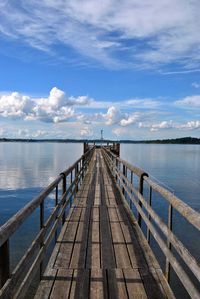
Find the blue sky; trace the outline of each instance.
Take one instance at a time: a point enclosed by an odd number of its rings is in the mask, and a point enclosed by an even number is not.
[[[123,139],[140,139],[173,138],[187,136],[200,137],[200,20],[199,16],[200,6],[199,0],[164,0],[160,1],[118,0],[86,1],[76,0],[15,0],[11,1],[1,0],[0,5],[0,137],[39,138],[100,138],[100,130],[104,129],[104,138]]]

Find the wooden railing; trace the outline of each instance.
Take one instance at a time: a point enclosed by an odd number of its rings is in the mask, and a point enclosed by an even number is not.
[[[142,230],[149,244],[151,235],[159,246],[165,257],[165,268],[164,273],[168,282],[170,282],[171,266],[191,298],[200,299],[200,294],[198,288],[191,277],[191,273],[195,276],[199,286],[200,278],[200,265],[194,257],[178,238],[173,231],[172,219],[173,211],[177,212],[189,223],[200,232],[200,214],[178,198],[172,193],[149,178],[148,174],[142,170],[129,164],[115,155],[110,151],[104,147],[103,152],[106,163],[114,177],[126,205],[129,205],[129,210],[133,211],[133,207],[137,212],[137,222],[141,228],[142,220],[146,225],[146,233]],[[168,218],[167,223],[158,215],[152,207],[153,192],[160,194],[162,199],[166,200],[168,204]],[[189,268],[185,271],[185,264]]]
[[[6,299],[15,298],[24,298],[28,289],[36,274],[40,270],[40,277],[43,272],[43,262],[46,256],[47,250],[53,238],[57,236],[57,228],[64,223],[66,210],[70,208],[73,199],[84,177],[93,153],[93,148],[85,154],[70,167],[64,171],[41,193],[4,224],[0,229],[0,298]],[[39,208],[40,222],[40,229],[35,239],[33,240],[31,245],[20,260],[14,270],[11,272],[9,268],[10,258],[9,239],[20,227],[37,208]],[[46,221],[44,215],[45,201],[52,192],[54,193],[55,205]]]

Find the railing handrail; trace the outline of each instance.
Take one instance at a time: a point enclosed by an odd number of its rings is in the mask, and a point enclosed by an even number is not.
[[[5,242],[24,222],[32,213],[41,203],[50,193],[62,179],[62,175],[59,175],[56,179],[37,196],[22,208],[2,225],[0,228],[0,246],[5,243]]]
[[[0,246],[17,230],[19,226],[21,226],[24,222],[32,213],[41,203],[51,192],[60,182],[62,180],[63,174],[66,176],[71,172],[82,159],[88,156],[89,151],[83,155],[68,168],[61,173],[57,178],[38,195],[22,208],[15,214],[5,223],[0,227]]]
[[[15,298],[24,298],[24,297],[32,279],[37,272],[38,268],[40,268],[40,276],[43,272],[43,261],[48,247],[54,235],[57,239],[57,230],[60,222],[64,223],[65,219],[66,208],[71,205],[74,196],[77,192],[84,177],[93,153],[94,147],[81,156],[75,163],[64,171],[46,188],[36,197],[7,221],[0,229],[0,261],[1,265],[0,272],[0,298],[11,299],[15,291]],[[10,254],[9,247],[9,240],[11,236],[24,222],[33,212],[36,208],[40,208],[40,229],[33,241],[10,274],[9,263],[9,258]],[[52,211],[46,221],[44,215],[44,201],[48,196],[55,189],[55,205]],[[62,184],[61,189],[62,193],[58,195],[59,185],[60,181]],[[67,184],[67,177],[70,177],[70,185]],[[18,279],[22,279],[22,283],[18,284]],[[29,270],[25,267],[31,263]],[[34,260],[31,260],[34,255]]]
[[[196,259],[182,243],[172,230],[172,209],[174,208],[179,214],[199,231],[200,229],[200,214],[168,190],[156,183],[148,177],[148,174],[143,172],[142,170],[134,172],[134,167],[129,167],[129,163],[124,163],[124,161],[113,154],[110,150],[103,148],[104,157],[111,172],[115,178],[122,196],[125,201],[125,205],[130,204],[129,209],[131,209],[132,204],[134,205],[138,214],[138,223],[141,228],[141,218],[146,225],[147,234],[146,238],[150,245],[150,233],[158,244],[166,259],[166,264],[165,275],[169,283],[170,271],[170,267],[172,267],[176,273],[185,288],[191,297],[192,298],[198,299],[200,295],[198,290],[183,266],[182,265],[179,260],[171,249],[172,246],[181,259],[190,270],[196,277],[200,283],[200,265]],[[167,201],[169,206],[168,215],[168,223],[166,224],[156,211],[152,207],[152,192],[153,190],[159,193],[163,199]],[[143,194],[143,184],[145,181],[150,189],[149,198],[149,203]],[[133,174],[139,177],[139,186],[137,189],[133,183]],[[130,170],[131,178],[127,174],[127,170]],[[162,232],[166,239],[159,233]],[[123,171],[121,170],[121,166],[123,166]]]
[[[166,200],[178,211],[180,215],[181,215],[196,228],[200,231],[200,214],[191,207],[176,196],[171,192],[154,181],[147,175],[148,176],[144,176],[144,181],[146,181],[153,189],[161,194],[164,198]],[[104,148],[109,155],[110,155],[119,162],[120,162],[124,165],[131,171],[139,177],[145,173],[146,173],[142,168],[136,167],[132,165],[126,161],[120,158],[110,151],[105,148]]]
[[[148,177],[145,177],[144,180],[145,181],[151,186],[153,190],[159,192],[173,207],[174,208],[178,211],[181,216],[182,216],[189,222],[198,230],[200,231],[200,214],[191,207],[176,196],[171,192],[158,184]]]

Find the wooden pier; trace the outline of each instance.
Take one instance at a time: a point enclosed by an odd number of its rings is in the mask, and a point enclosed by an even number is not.
[[[200,230],[200,215],[177,198],[148,178],[148,174],[122,160],[107,147],[98,148],[94,146],[87,151],[74,165],[64,172],[41,194],[3,226],[0,230],[0,253],[1,285],[0,298],[28,298],[26,293],[39,268],[41,278],[39,286],[35,295],[35,299],[86,298],[111,298],[115,299],[130,298],[152,299],[175,298],[168,282],[171,268],[179,275],[181,281],[191,298],[200,298],[198,286],[194,285],[189,276],[171,250],[172,245],[199,281],[200,277],[200,269],[199,264],[172,232],[172,212],[174,208],[195,227]],[[40,231],[27,252],[11,274],[9,268],[9,237],[20,225],[38,206],[40,210]],[[169,203],[169,216],[167,225],[163,222],[151,207],[152,194],[153,190],[160,193]],[[163,272],[150,247],[150,236],[154,237],[166,257],[166,268]],[[44,221],[44,200],[52,191],[55,196],[55,207],[48,219]],[[56,238],[55,245],[46,269],[45,270],[43,261],[52,238]],[[143,196],[145,182],[150,188],[149,199],[145,200]],[[153,224],[152,218],[166,237],[166,241],[163,240]],[[142,220],[147,224],[146,238],[141,228]],[[134,204],[138,212],[136,218],[131,210]],[[57,232],[59,223],[63,223],[59,236]],[[62,192],[59,196],[59,188]],[[68,206],[68,213],[65,212]],[[134,187],[137,183],[139,187]]]

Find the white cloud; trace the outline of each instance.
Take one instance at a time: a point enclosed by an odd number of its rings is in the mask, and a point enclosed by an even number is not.
[[[91,101],[88,96],[69,97],[61,90],[56,87],[52,88],[48,97],[44,98],[32,98],[28,96],[23,95],[17,92],[15,92],[8,94],[0,95],[0,116],[7,118],[17,119],[16,118],[28,120],[39,120],[47,122],[53,122],[55,123],[68,121],[71,118],[75,116],[74,106],[82,106],[87,104]]]
[[[196,82],[194,82],[190,85],[193,87],[198,89],[199,87],[200,89],[200,83]]]
[[[200,127],[200,120],[189,121],[185,123],[177,123],[171,120],[169,121],[162,121],[158,123],[148,123],[140,122],[138,125],[138,127],[142,129],[143,128],[149,129],[152,132],[157,131],[165,129],[179,129],[177,130],[183,129],[187,129],[192,130],[199,129]]]
[[[112,129],[112,133],[118,137],[120,136],[127,135],[127,129],[122,127],[119,127]]]
[[[153,109],[158,107],[161,106],[161,102],[157,100],[149,99],[132,99],[125,101],[125,103],[124,104],[130,107],[137,108]]]
[[[138,125],[139,128],[149,128],[151,132],[160,130],[165,129],[170,129],[174,127],[174,124],[172,120],[168,121],[162,121],[158,123],[146,123],[140,122]]]
[[[113,106],[111,106],[108,110],[106,114],[104,116],[107,126],[108,125],[118,124],[120,122],[124,115],[119,109]]]
[[[191,129],[191,130],[195,129],[199,129],[200,127],[200,120],[196,120],[198,121],[190,121],[184,124],[176,126],[178,127],[176,128],[185,129]]]
[[[194,96],[189,96],[175,102],[175,104],[181,107],[184,107],[189,109],[190,108],[200,108],[200,95],[192,95]]]
[[[22,118],[24,116],[32,109],[33,105],[33,103],[31,102],[29,97],[22,95],[17,92],[13,92],[13,93],[6,95],[0,95],[0,115],[2,115],[4,117],[18,118]]]
[[[140,67],[155,67],[156,65],[170,63],[176,61],[186,69],[197,69],[200,64],[200,56],[199,52],[200,44],[200,37],[199,33],[200,21],[199,14],[200,8],[200,4],[199,0],[187,1],[189,0],[164,0],[160,1],[138,0],[133,1],[129,0],[120,1],[112,0],[104,0],[99,2],[91,0],[86,0],[83,2],[80,0],[61,0],[57,1],[47,0],[33,0],[25,1],[19,0],[17,4],[12,1],[1,1],[0,6],[0,32],[10,38],[13,39],[17,38],[34,47],[44,51],[56,51],[54,46],[63,44],[66,48],[68,47],[73,48],[76,52],[100,62],[110,67],[128,67],[136,65]]]
[[[136,112],[132,114],[128,116],[128,117],[121,120],[120,123],[122,126],[126,126],[128,125],[135,124],[140,119],[141,115],[141,113]]]
[[[81,129],[80,133],[81,137],[91,137],[93,135],[93,131],[88,127],[85,127]]]

